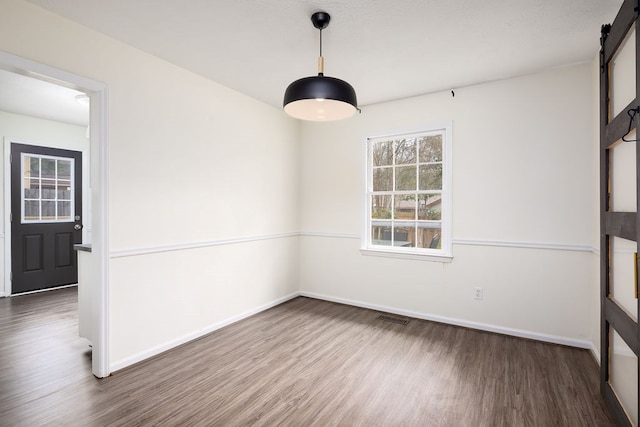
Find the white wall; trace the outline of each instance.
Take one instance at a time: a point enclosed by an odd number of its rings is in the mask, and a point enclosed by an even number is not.
[[[0,19],[0,50],[100,81],[109,85],[110,237],[110,356],[112,368],[120,368],[205,332],[235,318],[284,299],[297,291],[298,167],[298,125],[283,112],[50,13],[21,0],[2,0]]]
[[[78,126],[46,120],[0,111],[0,140],[7,144],[11,142],[15,142],[81,151],[83,155],[83,171],[89,171],[89,141],[86,137],[86,128]],[[0,279],[2,283],[0,287],[0,296],[5,292],[5,263],[4,254],[5,248],[4,239],[9,237],[9,230],[5,229],[4,217],[5,209],[5,194],[4,147],[0,153],[0,223],[3,231],[0,242]],[[90,213],[90,181],[88,173],[83,173],[83,214],[84,220],[83,241],[89,242],[91,229]]]
[[[593,182],[593,137],[596,127],[592,120],[592,65],[588,64],[455,90],[455,98],[449,91],[366,107],[361,115],[351,120],[329,124],[306,124],[302,127],[301,174],[301,229],[305,235],[300,242],[300,287],[304,293],[373,306],[495,330],[590,346],[592,337],[592,295],[594,268],[592,249],[594,214],[593,198],[598,196]],[[454,257],[452,264],[422,261],[365,257],[359,253],[363,198],[363,137],[447,120],[453,120],[453,217]],[[484,301],[473,300],[474,286],[484,287]]]

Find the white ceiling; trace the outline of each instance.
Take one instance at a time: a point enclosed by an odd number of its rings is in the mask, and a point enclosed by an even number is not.
[[[0,110],[12,113],[36,117],[44,119],[83,126],[87,126],[89,122],[89,105],[77,103],[76,98],[81,92],[33,78],[0,69]]]
[[[322,10],[331,14],[331,24],[323,33],[323,51],[325,59],[325,74],[346,80],[354,86],[361,106],[530,73],[549,68],[593,60],[598,50],[601,24],[612,22],[623,0],[347,0],[109,0],[28,0],[35,4],[274,106],[281,107],[284,90],[293,80],[317,73],[318,33],[309,20],[313,12]]]

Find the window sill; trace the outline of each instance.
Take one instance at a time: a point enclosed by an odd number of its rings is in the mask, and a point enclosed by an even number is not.
[[[454,256],[442,254],[443,255],[435,254],[425,254],[402,252],[383,250],[365,248],[361,248],[360,251],[363,255],[403,259],[406,259],[447,263],[451,263]]]

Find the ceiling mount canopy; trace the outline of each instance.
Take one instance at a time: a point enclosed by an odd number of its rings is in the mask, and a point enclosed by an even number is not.
[[[314,27],[320,30],[320,54],[318,60],[318,75],[299,79],[291,83],[285,91],[283,106],[286,113],[295,118],[313,121],[325,121],[338,120],[350,117],[358,110],[355,90],[350,84],[337,78],[324,76],[324,59],[322,55],[322,30],[326,28],[330,21],[330,15],[325,12],[316,12],[310,17]]]

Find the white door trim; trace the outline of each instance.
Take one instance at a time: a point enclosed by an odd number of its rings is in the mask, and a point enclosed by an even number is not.
[[[0,51],[0,68],[17,73],[81,91],[89,94],[91,103],[90,116],[90,168],[92,219],[92,257],[95,257],[93,277],[96,293],[92,302],[93,315],[92,334],[92,372],[97,377],[102,378],[110,375],[109,350],[109,255],[108,186],[109,182],[108,133],[108,86],[100,82],[33,61]],[[9,286],[8,276],[5,280],[5,289]],[[5,231],[5,242],[11,240]]]

